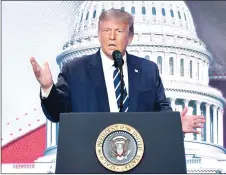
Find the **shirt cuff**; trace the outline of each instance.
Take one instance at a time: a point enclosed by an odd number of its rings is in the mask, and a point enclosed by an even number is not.
[[[47,98],[48,97],[53,86],[53,84],[49,89],[48,88],[46,92],[45,93],[42,87],[41,89],[41,94],[42,98]]]

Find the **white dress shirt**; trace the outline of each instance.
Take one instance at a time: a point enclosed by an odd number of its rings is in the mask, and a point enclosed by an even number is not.
[[[113,75],[115,68],[113,65],[114,63],[114,61],[106,56],[102,50],[101,48],[100,51],[100,52],[102,64],[104,74],[105,82],[107,90],[108,99],[109,103],[110,112],[119,112],[119,109],[117,103],[115,92],[114,84],[113,79]],[[128,85],[128,73],[127,62],[127,58],[126,53],[123,57],[124,62],[123,69],[123,73],[124,77],[123,79],[126,87],[127,93],[129,96]],[[52,86],[44,93],[43,89],[41,87],[41,93],[43,98],[47,98],[52,88]]]
[[[113,75],[115,69],[117,69],[113,66],[114,62],[113,60],[107,57],[101,49],[100,51],[103,68],[104,75],[107,91],[109,104],[110,110],[110,112],[119,112],[119,109],[117,103],[115,92],[114,84],[113,79]],[[124,62],[123,69],[123,73],[124,77],[123,79],[126,87],[127,93],[128,94],[129,94],[128,87],[128,73],[127,64],[127,60],[126,53],[123,57]]]

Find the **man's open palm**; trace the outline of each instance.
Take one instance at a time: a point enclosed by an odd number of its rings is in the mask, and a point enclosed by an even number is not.
[[[181,113],[182,128],[184,133],[193,133],[200,134],[200,131],[194,130],[197,128],[203,128],[205,122],[205,118],[203,116],[199,115],[186,115],[186,114],[188,110],[188,109],[186,106],[183,111]]]
[[[41,67],[37,62],[34,57],[31,57],[30,61],[32,65],[34,74],[35,74],[36,78],[40,84],[44,91],[51,87],[53,83],[51,71],[50,72],[49,66],[47,62],[44,63],[44,68]]]

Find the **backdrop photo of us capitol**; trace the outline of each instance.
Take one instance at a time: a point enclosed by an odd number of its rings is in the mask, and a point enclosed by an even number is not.
[[[134,28],[135,32],[134,38],[131,44],[127,47],[127,51],[131,54],[136,55],[155,62],[158,66],[167,97],[174,111],[182,111],[185,105],[189,107],[189,114],[205,115],[206,119],[206,123],[204,128],[200,129],[202,134],[186,134],[185,139],[186,156],[188,165],[188,168],[194,168],[193,163],[195,158],[204,162],[204,157],[212,154],[210,149],[219,148],[220,152],[223,151],[223,160],[226,160],[223,136],[223,123],[224,107],[226,103],[221,91],[215,88],[209,86],[209,71],[214,69],[212,67],[214,60],[212,54],[208,51],[205,44],[198,38],[191,13],[186,5],[183,1],[177,1],[173,2],[167,1],[119,1],[113,2],[99,1],[89,1],[81,3],[76,15],[77,17],[74,24],[74,31],[70,39],[63,47],[63,52],[56,58],[60,69],[64,61],[85,55],[95,53],[98,49],[100,45],[97,36],[98,18],[101,12],[108,9],[113,8],[121,9],[130,13],[134,16],[135,20]],[[218,162],[221,158],[213,155],[213,160],[219,163],[219,167],[222,167],[221,163],[226,161]],[[211,161],[204,166],[208,168]]]
[[[206,166],[202,165],[204,167],[208,167],[222,170],[226,167],[222,166],[221,162],[225,162],[226,158],[223,153],[219,156],[211,151],[216,148],[223,152],[226,150],[223,147],[223,110],[226,103],[221,91],[209,86],[209,73],[211,63],[215,59],[206,48],[205,44],[197,36],[192,17],[187,7],[183,1],[176,1],[172,2],[164,1],[118,1],[114,2],[106,1],[77,1],[77,8],[73,11],[74,23],[67,28],[73,28],[69,40],[62,46],[63,51],[55,58],[60,70],[64,61],[85,55],[95,53],[100,46],[97,35],[97,30],[98,18],[102,10],[106,10],[112,8],[116,8],[124,10],[131,13],[135,19],[135,33],[133,41],[128,47],[127,51],[132,54],[136,55],[155,62],[158,66],[163,83],[166,91],[166,95],[174,111],[181,111],[184,106],[189,106],[189,113],[198,114],[203,114],[206,118],[206,124],[201,135],[190,134],[186,134],[185,141],[186,154],[188,169],[198,169],[202,167],[192,164],[194,159],[199,159],[204,160],[205,157],[209,156],[210,160]],[[49,130],[50,122],[47,121],[47,135],[55,136],[51,138],[56,138],[58,128]],[[48,154],[48,148],[56,146],[57,141],[54,141],[55,145],[51,145],[47,137],[47,145],[46,154]],[[222,161],[218,161],[220,156]],[[59,73],[54,72],[55,76]]]
[[[197,36],[191,15],[184,2],[179,1],[175,2],[141,1],[116,2],[92,1],[82,2],[77,13],[74,27],[74,31],[72,35],[71,40],[66,43],[63,48],[63,52],[57,57],[57,64],[61,67],[64,61],[85,55],[95,53],[99,47],[99,42],[97,36],[97,31],[98,17],[102,10],[106,10],[112,8],[118,8],[131,13],[135,19],[135,34],[132,43],[127,47],[127,51],[132,54],[139,56],[157,63],[162,80],[166,91],[166,95],[170,102],[173,110],[181,111],[184,106],[189,106],[189,113],[206,115],[207,123],[201,135],[186,134],[186,139],[196,140],[201,141],[205,140],[223,146],[223,113],[223,109],[225,104],[225,100],[219,90],[208,86],[209,80],[209,66],[212,59],[211,53],[206,49],[205,45]],[[217,135],[214,138],[213,133]],[[218,117],[216,120],[214,116]]]

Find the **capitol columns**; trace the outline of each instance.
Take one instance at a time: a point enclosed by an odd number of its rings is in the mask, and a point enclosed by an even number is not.
[[[162,74],[164,77],[168,77],[169,73],[168,75],[168,68],[169,70],[168,66],[169,68],[168,64],[169,66],[169,60],[167,56],[166,58],[166,54],[168,56],[164,51],[164,54],[162,56]]]
[[[170,98],[170,104],[173,111],[175,111],[175,108],[176,98]]]
[[[218,119],[217,112],[217,106],[214,105],[213,108],[213,134],[212,132],[213,137],[213,141],[216,145],[218,140],[217,126],[218,128],[217,117]]]
[[[209,84],[209,78],[208,74],[209,68],[209,63],[207,63],[205,67],[206,69],[205,73],[206,71],[205,78],[205,84]]]
[[[46,144],[46,148],[53,147],[51,146],[56,146],[56,139],[57,141],[56,136],[57,136],[56,133],[56,123],[50,122],[52,121],[47,120],[47,132],[46,132],[47,134],[46,141],[47,139]]]
[[[200,101],[196,101],[196,115],[201,115],[201,102]],[[201,134],[197,134],[197,141],[202,141],[202,137],[201,139],[202,134],[202,132]],[[196,128],[198,129],[196,130],[201,132],[202,130],[201,128]]]
[[[189,69],[189,65],[188,67],[189,63],[189,60],[187,55],[184,60],[184,78],[186,83],[188,80],[189,74],[188,76]]]
[[[47,134],[46,137],[46,148],[49,148],[51,145],[51,139],[52,135],[51,131],[52,123],[51,121],[47,120],[46,125],[46,131],[47,129],[46,134]]]
[[[222,108],[219,108],[218,111],[218,144],[221,146],[223,146],[223,112],[224,112]]]
[[[184,107],[188,107],[188,105],[190,100],[185,99],[183,100],[184,104]]]
[[[211,126],[210,117],[210,104],[207,103],[205,104],[206,108],[206,124],[205,122],[206,128],[206,142],[210,142],[210,136],[211,138],[210,129],[210,124]]]
[[[57,135],[57,124],[52,122],[52,129],[51,127],[52,131],[51,134],[52,132],[52,139],[51,146],[56,146],[57,137],[56,139]]]

